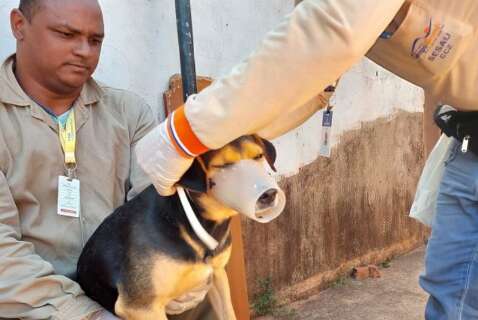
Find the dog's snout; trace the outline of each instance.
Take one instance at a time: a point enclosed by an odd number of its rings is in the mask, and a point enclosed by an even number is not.
[[[268,190],[262,194],[258,200],[259,203],[266,206],[269,205],[273,204],[276,198],[277,194],[277,190],[275,189],[270,189]]]

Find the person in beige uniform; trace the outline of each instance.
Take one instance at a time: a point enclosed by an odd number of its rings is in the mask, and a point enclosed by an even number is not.
[[[167,195],[175,192],[174,185],[196,157],[210,149],[217,149],[243,134],[258,133],[265,138],[273,138],[302,123],[314,110],[303,107],[321,91],[365,56],[403,78],[425,89],[426,101],[425,108],[427,133],[433,122],[428,118],[437,104],[448,104],[461,111],[478,111],[478,67],[476,56],[478,52],[478,2],[474,0],[453,1],[449,0],[304,0],[270,33],[247,59],[237,65],[226,75],[198,94],[190,96],[185,105],[173,113],[139,142],[136,151],[139,163],[148,174],[160,194]],[[431,295],[424,314],[427,320],[478,319],[478,216],[478,200],[476,190],[478,178],[478,157],[471,152],[456,152],[459,143],[455,143],[440,186],[432,234],[427,249],[426,270],[420,279],[420,285]]]
[[[96,0],[21,0],[19,8],[11,12],[12,31],[17,41],[17,51],[0,66],[0,319],[49,319],[64,320],[97,319],[118,319],[85,295],[75,280],[76,264],[85,242],[107,215],[150,184],[150,180],[139,167],[133,153],[138,140],[156,125],[155,115],[147,104],[135,94],[98,84],[91,78],[99,59],[104,32],[101,10]],[[65,187],[59,177],[68,175],[81,186],[68,194],[79,202],[78,208],[59,196],[59,189]],[[71,115],[76,128],[72,130],[76,135],[72,151],[60,137],[69,125]],[[187,301],[176,300],[175,310],[187,310],[199,303],[189,296]],[[67,154],[72,153],[74,161],[68,160]],[[195,310],[187,319],[194,319]]]

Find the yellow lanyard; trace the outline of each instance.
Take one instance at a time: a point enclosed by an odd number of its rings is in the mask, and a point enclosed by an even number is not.
[[[65,168],[67,169],[69,178],[73,178],[73,174],[76,169],[75,149],[76,147],[76,130],[75,121],[74,110],[72,109],[69,114],[66,123],[64,127],[59,123],[59,134],[61,145],[63,149],[65,156]]]

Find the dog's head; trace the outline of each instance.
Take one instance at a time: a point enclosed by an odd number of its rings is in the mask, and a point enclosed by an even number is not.
[[[236,214],[240,211],[247,211],[240,202],[249,197],[257,197],[256,210],[262,211],[276,204],[280,189],[273,187],[267,187],[265,180],[270,181],[271,177],[268,173],[268,166],[275,171],[276,152],[272,143],[255,135],[249,135],[238,138],[220,149],[207,152],[196,159],[191,167],[182,177],[179,184],[189,191],[194,202],[204,210],[203,215],[206,219],[215,220],[224,220]],[[251,185],[250,179],[258,180]],[[254,177],[247,177],[253,175]]]

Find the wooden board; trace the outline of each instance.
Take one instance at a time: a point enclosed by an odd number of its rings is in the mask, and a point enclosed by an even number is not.
[[[174,110],[180,106],[184,103],[183,96],[183,88],[182,84],[181,75],[175,74],[169,78],[169,89],[163,93],[163,98],[165,110],[165,114],[167,115]],[[199,92],[212,83],[212,78],[208,77],[203,77],[199,76],[201,77],[197,77],[197,86]]]
[[[232,218],[231,226],[232,240],[233,248],[231,258],[227,267],[227,271],[231,289],[232,300],[236,315],[238,320],[250,320],[250,313],[247,289],[247,282],[244,258],[244,253],[241,228],[241,221],[239,215]],[[163,95],[165,110],[166,115],[173,111],[184,103],[183,98],[183,93],[181,77],[178,73],[170,77],[169,88]],[[210,84],[213,80],[208,77],[197,77],[197,86],[199,92]]]

